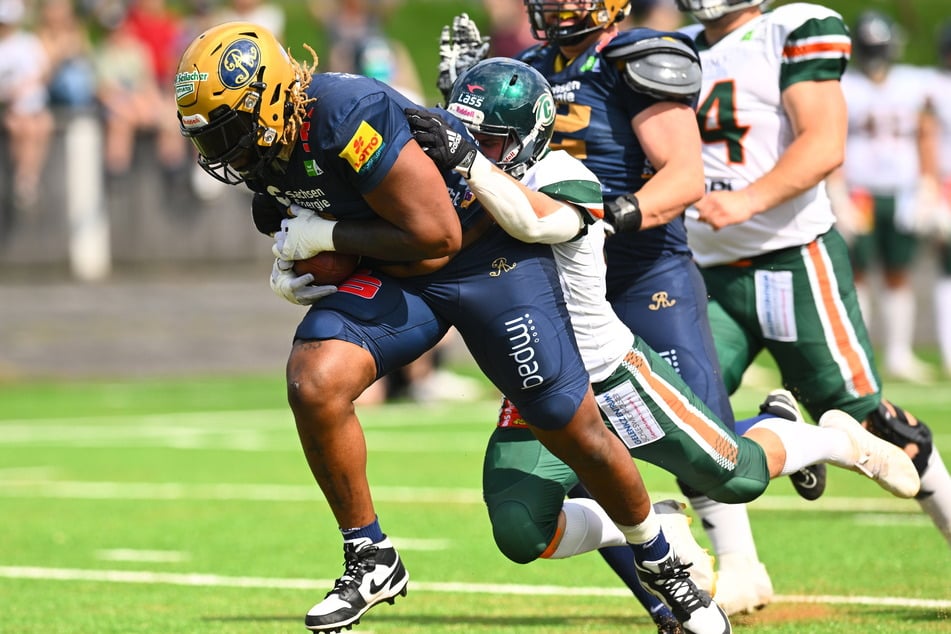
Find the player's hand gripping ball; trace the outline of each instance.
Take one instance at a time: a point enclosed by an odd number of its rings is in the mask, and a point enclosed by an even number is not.
[[[332,251],[323,251],[311,257],[303,260],[294,261],[293,271],[298,275],[311,274],[315,277],[311,285],[336,285],[347,279],[356,269],[360,260],[360,256]]]

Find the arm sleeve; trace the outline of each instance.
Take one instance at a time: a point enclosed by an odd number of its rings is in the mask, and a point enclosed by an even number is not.
[[[536,213],[531,202],[516,181],[496,167],[484,156],[479,154],[473,164],[468,181],[469,187],[483,206],[503,229],[512,236],[524,242],[535,243],[556,244],[573,239],[583,230],[584,224],[580,211],[573,206],[563,204],[553,212],[540,219]]]

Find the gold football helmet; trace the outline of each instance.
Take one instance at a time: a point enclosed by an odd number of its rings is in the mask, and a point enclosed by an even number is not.
[[[571,45],[580,41],[591,32],[603,30],[624,19],[630,11],[630,0],[604,0],[569,2],[565,0],[524,0],[529,16],[535,39],[562,45]],[[573,17],[578,19],[569,24],[562,25],[559,21]],[[557,17],[559,20],[553,20],[547,16]]]
[[[237,184],[253,177],[274,160],[283,147],[285,128],[292,109],[287,98],[298,79],[291,59],[272,33],[260,26],[244,22],[230,22],[212,27],[197,37],[183,53],[175,78],[175,92],[181,131],[198,149],[200,166],[215,178],[229,184]]]

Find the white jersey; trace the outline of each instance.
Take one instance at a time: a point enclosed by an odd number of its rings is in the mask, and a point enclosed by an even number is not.
[[[605,238],[604,222],[598,221],[587,226],[586,234],[574,240],[552,246],[566,303],[581,356],[593,383],[609,377],[633,345],[634,338],[629,328],[620,320],[607,300],[605,278],[606,266],[603,250]],[[569,188],[551,186],[580,180],[599,182],[596,176],[578,160],[564,151],[554,151],[547,154],[530,168],[522,179],[522,183],[531,190],[546,192],[554,198],[566,199],[558,194]],[[594,207],[601,207],[601,198],[590,202]],[[573,200],[581,205],[586,201]]]
[[[851,187],[858,187],[877,195],[897,195],[904,191],[915,191],[920,175],[918,148],[919,117],[928,104],[928,70],[907,65],[893,65],[881,83],[875,83],[857,69],[851,69],[843,75],[842,84],[848,106],[849,124],[844,171],[846,182]]]
[[[694,35],[704,71],[697,115],[703,139],[703,157],[707,191],[743,189],[773,168],[794,138],[791,122],[782,105],[782,90],[799,81],[839,80],[844,69],[852,46],[840,14],[819,5],[797,3],[781,6],[750,21],[711,46],[705,44],[704,30]],[[830,229],[836,221],[823,182],[807,191],[744,222],[715,231],[706,223],[699,222],[695,208],[687,211],[688,242],[700,267],[732,262],[789,247],[805,245]]]

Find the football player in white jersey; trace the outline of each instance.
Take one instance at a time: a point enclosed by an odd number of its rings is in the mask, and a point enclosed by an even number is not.
[[[912,350],[915,319],[916,298],[910,279],[919,240],[917,236],[930,230],[930,220],[937,194],[937,183],[933,165],[924,159],[931,143],[928,104],[928,69],[897,63],[902,47],[902,31],[893,21],[877,11],[864,11],[852,27],[854,65],[843,75],[842,85],[848,107],[849,123],[845,159],[842,174],[848,196],[833,197],[837,215],[849,214],[856,233],[850,247],[856,285],[866,322],[876,313],[883,332],[883,367],[889,376],[910,381],[929,379],[932,373],[929,367],[916,358]],[[875,306],[867,278],[876,260],[882,264],[885,288]]]
[[[884,398],[854,286],[846,243],[838,232],[823,180],[844,161],[847,129],[847,107],[840,80],[850,54],[851,44],[846,26],[837,12],[818,5],[794,2],[764,13],[761,0],[676,0],[681,8],[692,13],[704,27],[694,36],[704,69],[698,111],[708,192],[688,213],[688,236],[710,293],[710,317],[725,382],[730,393],[736,390],[746,369],[762,350],[768,351],[779,366],[783,382],[816,421],[829,409],[843,409],[881,437],[906,450],[913,459],[923,482],[918,501],[951,545],[951,480],[927,425]]]
[[[414,137],[439,166],[462,172],[476,197],[508,233],[524,241],[552,244],[575,336],[606,423],[623,439],[632,456],[656,464],[714,500],[730,503],[748,502],[762,493],[771,478],[789,474],[821,461],[872,474],[851,462],[856,441],[870,450],[868,468],[877,460],[871,455],[888,456],[887,476],[876,478],[883,487],[901,495],[887,480],[905,480],[916,490],[916,469],[901,450],[873,436],[842,412],[829,412],[818,428],[803,422],[791,397],[786,401],[791,417],[766,415],[741,423],[746,431],[739,436],[702,403],[670,364],[626,327],[606,298],[603,209],[599,181],[589,169],[564,151],[548,151],[554,100],[544,77],[531,67],[511,59],[491,58],[472,67],[457,79],[446,109],[467,124],[484,156],[431,111],[407,110]],[[524,564],[539,558],[564,558],[606,546],[625,546],[622,537],[594,502],[585,498],[564,499],[579,478],[534,439],[516,407],[505,400],[487,449],[483,470],[483,491],[497,546],[511,560]],[[698,607],[696,612],[673,611],[688,633],[722,627],[722,621]],[[652,593],[675,587],[671,579],[660,584],[653,571],[638,564],[637,573]],[[659,632],[679,632],[658,621]]]
[[[939,129],[938,160],[940,179],[940,201],[936,209],[935,220],[936,233],[941,241],[939,278],[934,289],[935,320],[944,373],[951,378],[951,100],[947,99],[951,92],[951,20],[939,29],[938,40],[939,68],[929,83],[933,97],[931,103]]]

